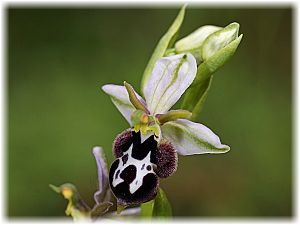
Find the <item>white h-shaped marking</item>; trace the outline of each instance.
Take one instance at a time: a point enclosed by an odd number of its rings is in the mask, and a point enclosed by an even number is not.
[[[136,176],[134,180],[130,183],[129,188],[130,193],[133,194],[136,190],[142,186],[144,176],[149,173],[153,173],[154,174],[152,163],[150,162],[151,150],[150,150],[148,154],[144,159],[140,160],[134,159],[132,156],[133,143],[130,147],[123,155],[128,154],[128,159],[124,166],[121,158],[119,158],[119,163],[118,167],[115,171],[113,179],[112,184],[115,187],[124,181],[120,176],[120,175],[125,168],[130,165],[134,165],[136,168]],[[115,178],[115,173],[119,170],[120,170],[119,174],[117,178]],[[151,165],[151,169],[147,171],[147,165]],[[141,169],[143,166],[144,165],[143,171],[142,169]]]

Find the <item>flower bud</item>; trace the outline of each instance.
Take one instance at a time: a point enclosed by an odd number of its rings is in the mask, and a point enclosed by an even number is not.
[[[181,108],[192,112],[192,119],[195,120],[198,116],[202,108],[212,81],[212,75],[224,65],[234,54],[242,39],[243,35],[238,36],[239,28],[239,23],[231,23],[226,27],[211,34],[206,38],[201,47],[201,58],[203,61],[198,65],[197,70],[197,74],[192,84],[189,88],[184,95],[183,100],[184,98]]]
[[[198,29],[189,35],[180,40],[175,43],[175,48],[176,53],[188,52],[194,55],[197,60],[197,64],[199,64],[204,61],[205,61],[214,55],[220,50],[236,39],[238,38],[239,24],[234,22],[230,24],[224,28],[210,25],[203,26]]]
[[[230,24],[224,28],[214,33],[207,37],[203,44],[202,48],[202,52],[201,54],[204,61],[210,58],[211,57],[234,40],[238,38],[239,26],[239,24],[234,22]]]
[[[189,35],[176,42],[175,47],[176,54],[177,53],[189,52],[192,53],[199,63],[200,62],[202,61],[201,52],[201,48],[204,42],[209,35],[217,31],[223,29],[220,27],[210,25],[206,25],[199,28],[193,32]]]

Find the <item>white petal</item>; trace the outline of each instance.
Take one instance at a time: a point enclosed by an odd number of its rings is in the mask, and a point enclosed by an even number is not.
[[[230,150],[229,146],[221,144],[219,137],[215,134],[207,127],[201,124],[192,122],[188,120],[182,119],[178,119],[178,120],[165,123],[162,127],[162,133],[165,138],[172,142],[178,153],[182,155],[204,154],[207,153],[224,153]]]
[[[112,101],[117,108],[125,118],[131,126],[131,114],[136,110],[134,106],[131,103],[129,99],[128,93],[125,87],[123,86],[111,84],[107,84],[107,85],[102,86],[102,90],[107,94],[110,95]],[[141,96],[139,96],[136,92],[136,95],[139,99],[140,101],[144,102],[144,101]]]
[[[193,55],[189,54],[181,54],[168,57],[164,57],[158,60],[155,65],[149,80],[145,86],[143,91],[146,101],[148,108],[152,114],[163,113],[167,112],[179,99],[185,91],[191,84],[196,76],[197,68],[196,60]]]

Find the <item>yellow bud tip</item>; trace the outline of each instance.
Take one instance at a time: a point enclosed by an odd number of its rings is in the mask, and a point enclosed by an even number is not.
[[[63,188],[62,193],[62,195],[65,197],[63,198],[70,199],[73,195],[73,191],[69,188]]]

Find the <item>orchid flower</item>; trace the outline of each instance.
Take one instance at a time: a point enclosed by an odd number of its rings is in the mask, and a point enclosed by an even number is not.
[[[64,198],[68,200],[67,208],[65,212],[67,216],[72,216],[74,221],[83,220],[88,220],[95,219],[100,216],[104,216],[108,211],[112,205],[111,198],[111,193],[109,188],[108,179],[108,174],[107,165],[103,149],[97,146],[93,148],[93,153],[96,161],[98,173],[98,178],[99,190],[94,194],[95,206],[91,209],[85,202],[81,197],[75,185],[68,183],[63,184],[58,187],[50,184],[49,186],[56,192],[62,194]]]
[[[72,216],[74,220],[85,219],[89,220],[101,217],[109,218],[115,216],[121,217],[126,216],[159,217],[172,216],[171,206],[164,192],[159,186],[160,179],[166,178],[172,175],[177,169],[178,154],[183,155],[212,154],[225,153],[230,150],[229,146],[222,144],[219,138],[214,132],[204,125],[196,122],[202,109],[212,82],[213,74],[227,62],[234,54],[242,39],[243,35],[239,35],[239,24],[235,22],[225,27],[206,25],[199,28],[192,33],[177,41],[178,34],[184,18],[186,5],[184,5],[167,31],[159,41],[144,71],[141,82],[141,95],[138,94],[130,84],[124,81],[123,85],[108,84],[103,86],[102,90],[111,97],[113,103],[130,125],[128,129],[118,134],[113,143],[113,152],[116,158],[113,162],[108,172],[104,153],[101,147],[93,147],[93,153],[97,163],[98,173],[99,189],[94,195],[95,205],[91,208],[82,200],[75,186],[69,183],[59,186],[49,185],[53,190],[63,195],[69,202],[65,214]],[[112,211],[113,194],[117,201],[117,212]],[[181,109],[170,109],[182,98]],[[140,207],[125,209],[127,206],[140,204],[148,202]]]
[[[113,145],[113,152],[117,158],[111,166],[109,174],[110,186],[113,193],[117,199],[119,204],[127,205],[143,203],[152,199],[156,196],[159,184],[159,178],[165,178],[171,175],[176,171],[177,165],[177,154],[184,155],[189,155],[211,153],[215,154],[220,153],[224,153],[230,150],[229,146],[222,144],[218,136],[212,132],[209,128],[201,124],[190,121],[191,113],[185,110],[170,110],[173,105],[177,102],[194,80],[197,72],[197,63],[195,57],[189,53],[185,53],[159,58],[155,64],[150,77],[143,87],[143,98],[126,82],[122,85],[107,84],[102,87],[103,91],[110,96],[113,103],[129,123],[130,128],[118,135]]]

